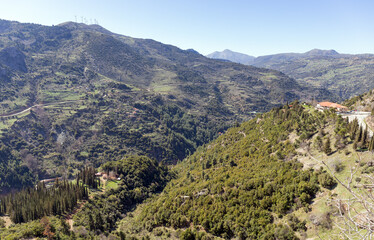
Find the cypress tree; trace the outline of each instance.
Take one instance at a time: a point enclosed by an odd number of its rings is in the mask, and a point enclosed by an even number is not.
[[[356,145],[361,142],[362,134],[363,134],[362,127],[359,127],[359,129],[356,135],[355,141]]]
[[[332,154],[330,153],[332,152],[330,138],[327,138],[326,143],[325,141],[324,149],[323,149],[326,155]]]
[[[369,144],[368,150],[371,151],[373,151],[374,149],[374,136],[372,137],[371,138]]]
[[[37,219],[47,215],[59,215],[71,210],[76,206],[78,200],[87,199],[88,193],[86,187],[78,182],[73,184],[65,180],[60,182],[56,181],[55,185],[47,189],[43,183],[39,183],[36,188],[30,187],[10,196],[6,196],[0,197],[0,214],[9,214],[14,223],[19,223]]]
[[[353,141],[356,137],[357,131],[359,127],[358,125],[358,121],[356,117],[350,124],[350,130],[351,138]]]
[[[367,144],[368,132],[367,128],[365,128],[365,130],[363,132],[361,140],[361,147],[364,148],[365,148]]]

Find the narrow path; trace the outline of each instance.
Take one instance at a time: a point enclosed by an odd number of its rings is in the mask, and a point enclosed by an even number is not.
[[[78,204],[78,206],[70,213],[65,217],[66,222],[69,224],[70,228],[70,230],[74,230],[74,223],[73,216],[81,210],[88,201],[86,200]],[[102,190],[102,192],[98,194],[104,194],[106,191],[106,180],[101,177],[100,176],[100,180],[103,187]],[[90,194],[89,199],[93,199],[94,196]]]
[[[4,217],[0,217],[5,221],[5,227],[8,228],[12,223],[12,222],[9,216],[2,216]]]
[[[12,222],[9,216],[5,217],[3,217],[3,219],[5,222],[5,227],[8,228],[12,223]]]
[[[60,104],[76,102],[80,101],[84,101],[82,100],[72,100],[70,101],[65,101],[57,102],[42,104],[36,104],[32,106],[27,108],[28,109],[21,110],[17,112],[2,114],[0,114],[0,117],[11,117],[20,115],[27,112],[36,107],[48,106]]]
[[[18,112],[5,114],[1,114],[0,117],[10,117],[20,115],[29,111],[33,108],[38,106],[42,106],[39,104],[35,104],[37,105],[34,105],[24,110],[22,110]]]
[[[66,222],[69,224],[70,228],[70,230],[72,230],[75,228],[73,227],[74,223],[73,216],[81,210],[88,201],[86,200],[83,201],[78,204],[79,205],[75,207],[73,211],[68,214],[65,218]]]

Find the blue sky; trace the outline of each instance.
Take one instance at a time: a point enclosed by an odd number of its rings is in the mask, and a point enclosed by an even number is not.
[[[65,0],[61,1],[49,0],[1,0],[0,18],[25,22],[39,23],[45,25],[54,25],[67,21],[73,21],[93,23],[96,18],[100,25],[113,32],[133,37],[154,39],[161,42],[174,45],[184,49],[192,48],[203,54],[229,49],[255,56],[286,52],[305,52],[313,48],[328,49],[334,49],[341,53],[374,53],[374,1],[364,0],[248,0],[137,0],[130,1],[121,0]]]

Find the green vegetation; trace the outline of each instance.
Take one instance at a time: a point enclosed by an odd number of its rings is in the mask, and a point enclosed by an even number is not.
[[[4,195],[0,200],[0,213],[9,215],[15,224],[1,231],[0,238],[11,239],[33,238],[82,239],[96,238],[121,239],[144,237],[194,239],[229,238],[272,239],[297,239],[305,234],[310,221],[305,217],[313,207],[313,201],[317,194],[339,189],[336,182],[323,168],[303,166],[314,153],[324,160],[338,155],[351,160],[354,151],[363,152],[374,149],[373,138],[355,122],[349,123],[331,111],[318,112],[311,107],[295,101],[282,107],[277,107],[247,122],[239,123],[254,117],[253,112],[263,111],[295,99],[329,96],[329,92],[301,85],[280,72],[208,59],[195,52],[182,50],[150,40],[136,39],[112,34],[98,27],[72,23],[51,27],[0,21],[5,30],[0,36],[0,70],[1,84],[0,115],[34,106],[29,112],[15,116],[3,116],[0,125],[0,189]],[[48,188],[42,184],[33,187],[40,179],[60,177],[77,178],[74,182],[61,181]],[[347,162],[335,161],[329,165],[338,175],[347,177]],[[102,187],[95,175],[97,167],[104,173]],[[322,222],[327,226],[331,215],[325,214]],[[362,171],[368,173],[373,172],[372,166],[366,166]],[[21,190],[12,194],[5,195],[9,190]],[[168,168],[163,164],[177,164]],[[66,219],[73,226],[71,231]],[[353,107],[357,100],[351,100]]]
[[[348,106],[352,109],[359,109],[364,111],[371,112],[374,108],[373,99],[374,101],[374,91],[372,90],[363,94],[350,98],[343,102],[346,106]]]
[[[196,152],[175,166],[172,171],[156,161],[144,156],[128,156],[118,161],[110,161],[101,165],[100,170],[108,180],[101,193],[96,191],[73,217],[74,226],[72,231],[65,231],[58,219],[51,218],[47,225],[46,220],[35,222],[34,235],[24,230],[21,224],[6,230],[10,237],[11,229],[26,236],[60,236],[66,238],[93,238],[97,236],[110,236],[114,239],[151,237],[189,239],[201,239],[219,237],[228,239],[232,238],[297,239],[305,235],[311,220],[300,213],[309,214],[316,207],[312,202],[318,192],[335,191],[337,183],[327,172],[320,168],[305,170],[298,160],[302,155],[299,150],[308,146],[313,148],[310,152],[321,151],[324,144],[329,138],[331,153],[327,156],[319,152],[323,158],[334,157],[337,151],[344,150],[349,143],[353,143],[359,134],[359,128],[356,121],[349,123],[331,111],[319,112],[293,101],[290,105],[276,108],[250,121],[229,129],[226,133],[210,143],[198,148]],[[322,215],[316,221],[329,229],[330,209],[318,205]],[[340,177],[346,174],[346,163],[336,161],[328,164]],[[84,168],[78,177],[87,184],[93,181],[85,178],[86,173],[93,177],[95,171],[91,168]],[[321,138],[320,151],[316,143]],[[55,224],[59,225],[59,231],[54,228]]]
[[[11,189],[18,189],[26,186],[30,186],[35,181],[35,177],[32,174],[30,170],[26,166],[22,165],[21,159],[8,147],[4,146],[0,146],[0,157],[1,161],[0,168],[0,192],[2,190],[7,191]]]
[[[81,182],[82,183],[85,185],[89,186],[90,188],[97,189],[100,185],[100,180],[96,178],[96,173],[95,169],[91,166],[92,167],[86,167],[81,170],[80,173],[78,173],[76,181],[79,183]]]
[[[119,160],[126,154],[145,155],[158,161],[173,164],[191,154],[200,146],[212,140],[236,122],[241,122],[253,118],[253,111],[265,111],[282,103],[307,96],[312,92],[314,96],[326,96],[326,93],[307,86],[300,86],[292,79],[279,72],[275,71],[208,59],[196,52],[186,51],[151,40],[135,39],[114,34],[103,29],[76,23],[68,23],[50,27],[33,24],[25,24],[0,20],[0,24],[4,29],[0,36],[0,77],[5,80],[1,82],[0,114],[3,115],[0,125],[0,144],[11,149],[13,155],[20,161],[10,170],[14,171],[18,166],[27,167],[25,174],[31,173],[33,179],[39,179],[63,176],[73,177],[87,162],[97,167],[109,160]],[[12,113],[17,113],[34,105],[29,112],[14,116],[6,116]],[[0,190],[6,190],[5,186],[12,187],[7,181],[0,183]]]
[[[327,138],[326,142],[325,142],[323,151],[324,151],[326,155],[327,155],[331,154],[332,150],[331,147],[330,138]]]
[[[122,215],[134,208],[138,204],[142,202],[153,194],[161,191],[170,178],[166,167],[159,164],[155,161],[143,156],[128,156],[123,159],[118,161],[109,161],[101,167],[110,177],[111,173],[117,176],[121,179],[117,188],[108,188],[106,193],[102,195],[97,195],[87,203],[84,207],[74,218],[76,226],[82,226],[86,229],[92,231],[90,234],[95,235],[95,233],[108,233],[115,229],[117,221],[122,218]]]
[[[299,84],[311,84],[316,87],[325,88],[344,100],[352,97],[361,98],[357,95],[363,94],[374,87],[373,71],[374,59],[373,55],[353,55],[333,53],[321,50],[313,50],[303,54],[279,54],[260,57],[256,58],[251,64],[258,67],[263,67],[278,70],[296,79]]]
[[[286,225],[283,219],[285,215],[300,208],[307,210],[320,185],[331,188],[337,183],[325,171],[302,170],[302,164],[295,159],[297,145],[308,140],[329,122],[334,123],[338,119],[334,113],[328,111],[324,113],[306,110],[295,101],[291,109],[287,106],[275,109],[237,127],[232,128],[225,134],[209,144],[199,148],[194,154],[176,166],[178,177],[170,182],[161,194],[144,206],[142,212],[136,221],[149,232],[160,226],[173,229],[191,228],[183,234],[191,235],[204,231],[212,235],[228,239],[235,237],[257,239],[261,238],[268,239],[280,238],[289,239],[296,239],[293,231],[304,231],[306,225],[292,217],[294,224]],[[292,144],[288,136],[295,131],[299,139]],[[342,121],[339,126],[346,126],[346,122]]]
[[[69,227],[65,220],[61,218],[55,217],[44,217],[40,220],[37,220],[25,223],[13,225],[7,229],[3,229],[0,232],[0,238],[8,240],[15,240],[29,238],[36,238],[59,239],[75,239],[75,234],[69,231]]]
[[[74,184],[64,181],[60,182],[56,179],[56,183],[50,188],[46,188],[45,183],[40,183],[34,188],[29,188],[21,191],[15,194],[8,195],[4,197],[0,197],[0,214],[9,214],[14,223],[19,223],[42,218],[43,216],[54,215],[60,215],[72,210],[76,206],[78,201],[88,198],[88,190],[82,185],[78,183]]]

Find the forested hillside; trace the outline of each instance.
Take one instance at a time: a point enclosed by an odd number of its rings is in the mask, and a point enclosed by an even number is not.
[[[349,176],[350,168],[359,163],[357,170],[359,174],[354,181],[360,185],[362,174],[373,172],[371,153],[374,147],[374,140],[355,120],[350,123],[331,110],[321,112],[306,104],[300,104],[296,101],[282,107],[276,107],[267,113],[259,114],[253,119],[229,129],[215,140],[198,148],[197,151],[170,169],[154,160],[144,156],[128,156],[118,161],[110,161],[101,165],[100,171],[108,176],[98,191],[91,187],[89,192],[90,198],[82,204],[73,218],[66,216],[68,211],[56,213],[59,217],[49,217],[9,227],[2,232],[0,236],[14,238],[53,236],[65,239],[83,238],[142,239],[233,239],[304,239],[309,236],[340,236],[331,223],[339,220],[338,208],[334,207],[333,202],[342,203],[347,195],[342,186],[332,177],[331,173],[339,177]],[[87,176],[94,173],[93,169],[85,169],[77,176],[84,183],[89,184]],[[57,185],[57,189],[49,192],[59,195],[66,187]],[[25,192],[20,194],[21,198],[28,199]],[[66,224],[66,218],[72,221],[70,227]],[[0,211],[4,211],[4,206],[0,205]],[[44,187],[37,191],[45,192]],[[6,207],[11,214],[13,209]],[[357,159],[358,153],[363,157]]]
[[[293,102],[292,107],[277,108],[237,127],[231,128],[225,134],[214,141],[200,148],[192,155],[176,166],[178,177],[170,182],[162,193],[145,204],[133,219],[127,217],[118,230],[137,235],[136,232],[141,231],[145,235],[150,233],[182,238],[189,236],[199,238],[213,236],[228,239],[236,237],[243,239],[297,239],[307,228],[304,222],[290,214],[300,209],[308,212],[313,199],[321,189],[332,189],[337,182],[322,168],[316,170],[304,167],[298,159],[304,156],[299,149],[309,145],[311,149],[320,149],[330,155],[335,148],[330,141],[343,150],[351,139],[355,139],[356,134],[357,124],[350,124],[330,111],[319,112]],[[321,135],[320,130],[335,127],[335,134],[325,132]]]
[[[175,163],[194,152],[197,147],[213,139],[235,123],[250,119],[255,111],[265,111],[276,105],[297,99],[317,97],[325,99],[332,96],[328,91],[300,85],[287,76],[277,71],[208,59],[194,51],[183,50],[148,39],[137,39],[112,33],[97,25],[88,25],[69,22],[52,27],[0,20],[0,83],[1,87],[0,112],[0,140],[5,149],[9,149],[0,171],[13,173],[11,178],[23,180],[16,181],[3,174],[0,191],[31,184],[36,179],[60,176],[71,177],[88,162],[97,167],[108,160],[120,160],[124,154],[138,154],[169,163]]]

